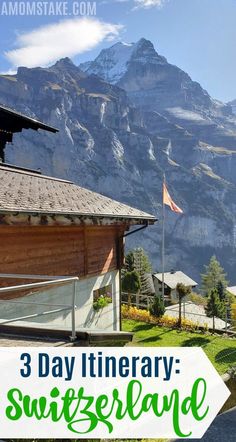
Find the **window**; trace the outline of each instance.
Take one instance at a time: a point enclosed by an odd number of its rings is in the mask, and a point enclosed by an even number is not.
[[[99,298],[106,298],[109,303],[112,303],[112,285],[109,285],[102,287],[93,291],[93,302],[97,302]]]

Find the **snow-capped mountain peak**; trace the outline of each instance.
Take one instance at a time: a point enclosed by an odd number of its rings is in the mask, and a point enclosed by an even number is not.
[[[91,62],[87,62],[80,65],[80,68],[89,74],[94,74],[105,79],[107,81],[113,84],[117,83],[127,70],[127,65],[130,59],[135,48],[136,44],[130,44],[119,42],[109,48],[101,51],[101,52],[95,60]]]
[[[107,49],[102,50],[98,57],[94,61],[81,64],[80,67],[85,73],[98,75],[109,82],[113,84],[117,83],[125,74],[131,61],[145,62],[166,63],[166,59],[158,55],[154,48],[153,44],[149,41],[143,38],[136,43],[131,43],[119,42]]]

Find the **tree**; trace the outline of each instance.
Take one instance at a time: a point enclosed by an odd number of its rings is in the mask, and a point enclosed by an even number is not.
[[[141,283],[141,294],[144,295],[148,296],[156,294],[155,293],[155,289],[153,281],[152,274],[148,273],[143,273],[140,275]]]
[[[150,275],[152,271],[152,265],[147,254],[145,252],[143,248],[136,248],[136,249],[129,251],[125,258],[125,266],[122,272],[123,278],[127,272],[132,272],[134,269],[139,274],[140,278],[140,290],[142,294],[149,295],[153,294],[155,292]]]
[[[156,295],[154,298],[153,302],[150,308],[150,313],[154,316],[158,317],[162,317],[163,316],[165,312],[165,308],[164,303],[161,297],[161,296]]]
[[[203,293],[204,293],[206,297],[208,293],[212,290],[217,288],[217,284],[218,284],[220,280],[225,290],[226,286],[227,287],[228,283],[226,279],[226,274],[220,264],[216,258],[216,256],[212,256],[210,260],[209,265],[205,266],[206,273],[205,271],[205,273],[201,275],[202,281],[202,285]]]
[[[219,280],[216,287],[219,297],[219,298],[221,302],[225,302],[226,300],[226,289],[222,281],[220,280]]]
[[[178,283],[176,287],[176,291],[178,296],[179,304],[179,317],[178,324],[181,329],[182,323],[182,301],[184,297],[189,295],[191,292],[191,287],[189,287],[185,285],[182,283]]]
[[[139,273],[140,277],[141,285],[140,290],[141,294],[146,295],[151,295],[155,292],[153,286],[151,289],[151,285],[150,282],[152,282],[152,277],[151,279],[150,275],[152,271],[152,266],[150,261],[148,257],[143,248],[137,248],[133,250],[134,260],[134,264],[135,270]]]
[[[125,270],[129,272],[133,271],[134,269],[135,271],[134,262],[134,255],[133,251],[130,251],[125,257]]]
[[[215,288],[216,289],[212,289],[209,293],[207,304],[205,308],[206,315],[213,318],[213,331],[215,331],[215,317],[222,318],[223,320],[225,313],[225,307],[224,302],[220,301],[219,295],[217,289]]]
[[[151,273],[152,271],[152,265],[147,254],[145,252],[143,248],[137,248],[133,250],[134,262],[134,266],[137,271],[141,274],[142,272],[145,273]]]
[[[137,271],[134,270],[130,272],[127,272],[124,276],[122,280],[122,291],[127,292],[128,294],[128,306],[132,305],[131,304],[131,294],[136,294],[140,289],[141,285],[140,276]]]

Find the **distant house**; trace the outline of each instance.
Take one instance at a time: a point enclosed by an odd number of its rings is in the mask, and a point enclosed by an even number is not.
[[[155,222],[155,217],[139,210],[113,200],[102,195],[80,187],[72,182],[43,175],[39,172],[1,163],[0,168],[0,273],[8,275],[34,275],[34,280],[36,275],[59,276],[79,276],[76,297],[76,329],[86,329],[116,331],[120,331],[120,271],[123,264],[124,252],[124,239],[127,231],[133,226],[137,225],[142,229]],[[56,294],[51,295],[36,293],[21,294],[22,299],[31,299],[33,303],[41,302],[48,303],[56,300],[60,305],[63,294],[59,289]],[[94,303],[101,297],[108,297],[110,301],[101,314],[94,311]],[[16,317],[22,316],[22,305],[11,306],[11,318],[14,306]],[[24,119],[20,114],[18,129],[30,123],[29,118]],[[33,128],[53,129],[32,120]],[[11,282],[7,277],[0,280],[2,286],[11,286]],[[61,315],[61,323],[68,321],[66,315]],[[4,295],[4,300],[11,299],[12,293]],[[13,117],[16,130],[16,112]],[[41,321],[47,321],[49,316],[45,316]],[[7,128],[9,132],[11,126],[9,120]],[[11,118],[11,112],[7,110],[8,117]],[[4,312],[6,318],[6,306]]]
[[[197,283],[181,271],[170,271],[172,272],[168,272],[164,273],[164,278],[165,288],[164,292],[166,300],[173,301],[173,302],[177,301],[176,287],[178,283],[181,283],[189,287],[194,288],[198,285]],[[153,274],[153,278],[155,290],[156,294],[160,294],[161,296],[162,290],[162,273],[156,273],[158,274]]]

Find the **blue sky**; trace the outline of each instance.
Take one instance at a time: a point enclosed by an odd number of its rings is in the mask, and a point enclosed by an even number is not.
[[[45,66],[52,64],[55,60],[69,55],[76,64],[94,58],[102,48],[107,47],[120,40],[128,42],[133,42],[143,37],[151,40],[159,53],[167,58],[169,62],[177,65],[189,73],[192,78],[197,81],[215,98],[226,101],[236,98],[236,83],[235,79],[236,63],[235,51],[236,45],[236,0],[97,0],[96,15],[76,16],[72,14],[73,0],[69,0],[67,10],[73,15],[48,15],[46,10],[44,15],[7,15],[8,11],[3,8],[4,1],[0,0],[0,72],[14,71],[19,64],[31,67],[40,65]]]

